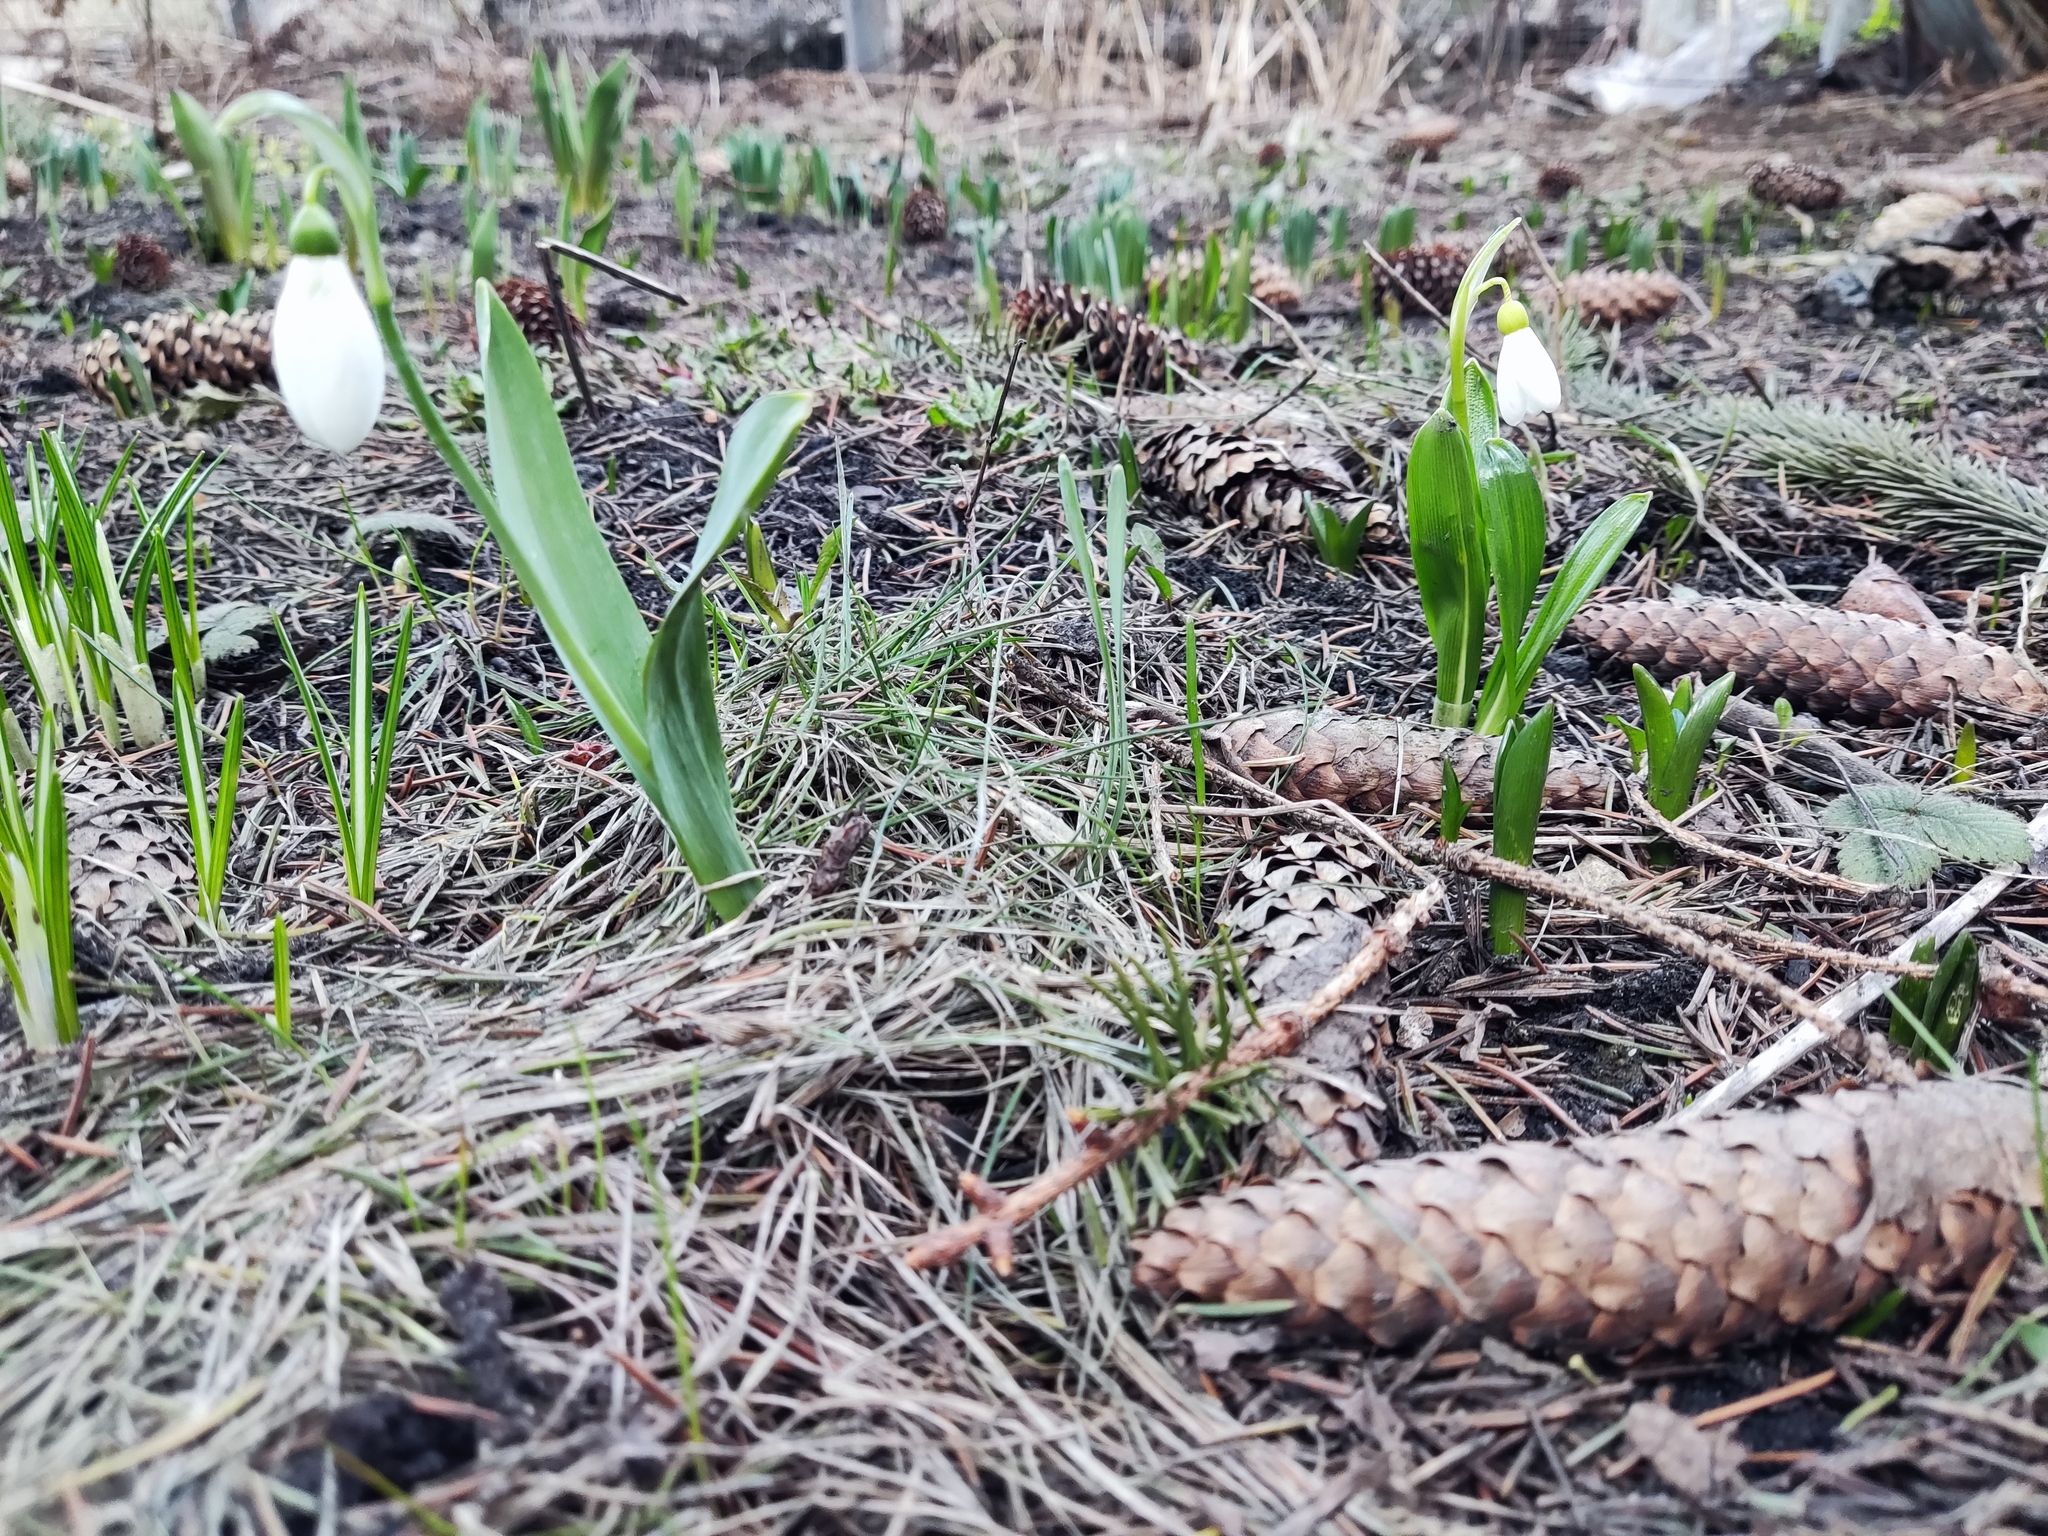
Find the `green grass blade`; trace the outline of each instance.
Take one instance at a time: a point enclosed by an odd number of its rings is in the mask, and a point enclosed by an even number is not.
[[[67,824],[63,791],[54,760],[55,730],[46,725],[39,731],[33,817],[33,835],[38,871],[37,906],[42,919],[50,973],[55,1033],[60,1044],[70,1044],[79,1034],[78,1010],[73,977],[72,917]]]
[[[217,923],[232,839],[245,734],[245,702],[238,697],[232,705],[225,736],[215,804],[212,814],[212,848],[207,874],[209,885],[208,898],[214,919]]]
[[[207,804],[202,734],[189,686],[182,677],[174,677],[172,693],[174,735],[181,787],[186,807],[203,913],[210,922],[214,915],[207,897],[213,887],[211,863],[215,841]]]
[[[236,264],[247,262],[253,242],[253,231],[245,220],[235,161],[227,141],[205,109],[189,93],[174,89],[171,94],[172,121],[181,145],[198,178],[218,259]]]
[[[329,740],[332,727],[325,708],[312,687],[280,620],[273,614],[273,623],[284,655],[308,715],[309,730],[336,815],[344,848],[349,846],[348,806]]]

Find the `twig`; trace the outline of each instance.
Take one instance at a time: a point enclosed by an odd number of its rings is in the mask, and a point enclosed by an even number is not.
[[[695,307],[695,301],[685,294],[656,281],[634,270],[577,246],[551,238],[539,238],[535,243],[537,251],[568,257],[615,279],[654,295],[688,307]]]
[[[977,1246],[986,1248],[995,1272],[1007,1277],[1014,1263],[1014,1229],[1062,1195],[1095,1177],[1178,1119],[1222,1074],[1293,1052],[1308,1031],[1400,953],[1443,894],[1441,882],[1433,881],[1409,896],[1368,933],[1354,957],[1306,1002],[1275,1012],[1255,1033],[1238,1041],[1224,1060],[1190,1073],[1174,1087],[1112,1128],[1097,1127],[1088,1133],[1079,1152],[1031,1182],[1003,1197],[971,1170],[960,1173],[959,1186],[978,1209],[974,1217],[925,1236],[910,1249],[906,1262],[916,1270],[951,1265]]]
[[[1884,1038],[1864,1033],[1849,1022],[1860,1009],[1839,1015],[1812,1002],[1777,978],[1692,928],[1682,927],[1643,907],[1583,888],[1578,882],[1505,860],[1463,845],[1434,848],[1418,841],[1406,845],[1410,855],[1458,872],[1495,881],[1606,916],[1758,990],[1797,1017],[1851,1061],[1866,1067],[1874,1078],[1906,1085],[1916,1080],[1911,1067],[1894,1056]],[[1868,984],[1880,992],[1887,983],[1878,977],[1865,977],[1858,985]]]
[[[560,247],[558,242],[542,241],[537,243],[542,257],[542,263],[558,337],[568,358],[589,419],[596,422],[601,414],[589,383],[562,295],[559,276],[554,260],[555,253]]]
[[[1649,802],[1639,782],[1631,778],[1626,785],[1630,800],[1639,816],[1669,840],[1702,856],[1758,871],[1774,878],[1857,896],[1869,896],[1886,888],[1770,859],[1725,846],[1679,825],[1665,817]]]
[[[97,1046],[97,1031],[87,1034],[81,1044],[77,1076],[58,1131],[58,1136],[71,1137],[77,1128],[90,1083],[93,1061]]]
[[[966,509],[964,521],[971,527],[996,443],[1001,436],[1004,410],[1024,344],[1020,336],[1013,349],[996,405],[995,416]],[[850,563],[850,551],[846,555]]]

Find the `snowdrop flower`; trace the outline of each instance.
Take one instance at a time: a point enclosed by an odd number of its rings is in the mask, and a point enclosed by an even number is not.
[[[294,219],[290,233],[292,254],[272,324],[272,360],[281,395],[296,426],[313,442],[342,455],[354,451],[374,424],[384,393],[385,355],[373,318],[351,275],[336,224],[322,207],[308,203]]]
[[[1496,402],[1500,418],[1508,424],[1519,425],[1529,417],[1557,410],[1562,400],[1559,375],[1540,339],[1529,326],[1526,311],[1520,303],[1511,299],[1499,306],[1496,323],[1503,338],[1497,368]]]

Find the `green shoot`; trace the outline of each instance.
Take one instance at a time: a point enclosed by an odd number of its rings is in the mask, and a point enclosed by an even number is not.
[[[1311,500],[1306,511],[1306,521],[1319,555],[1329,566],[1348,574],[1357,574],[1361,547],[1370,523],[1370,516],[1362,509],[1348,519],[1320,500]]]
[[[1493,852],[1497,857],[1527,866],[1533,863],[1536,832],[1549,763],[1556,706],[1547,704],[1530,722],[1509,724],[1495,761],[1493,809]],[[1517,954],[1526,920],[1527,893],[1515,887],[1494,881],[1489,890],[1489,925],[1493,951],[1496,956]]]
[[[293,1037],[291,998],[292,972],[288,929],[281,913],[273,917],[273,1000],[271,1026],[276,1038],[289,1049],[296,1049]]]
[[[373,636],[365,587],[357,590],[352,636],[348,721],[338,748],[348,767],[345,785],[340,768],[330,713],[315,692],[280,621],[272,620],[308,716],[310,728],[341,836],[349,895],[366,906],[375,906],[376,867],[415,611],[409,602],[404,610],[381,724],[373,720]]]
[[[181,146],[199,181],[205,215],[202,248],[210,259],[238,265],[249,261],[254,247],[255,215],[253,168],[247,141],[238,135],[224,135],[196,99],[180,89],[171,92],[172,120]]]
[[[1693,678],[1680,679],[1668,697],[1644,667],[1634,667],[1634,680],[1642,712],[1641,727],[1629,726],[1610,714],[1608,721],[1620,727],[1629,741],[1633,763],[1648,759],[1646,791],[1653,808],[1668,820],[1675,820],[1692,805],[1701,760],[1733,690],[1734,674],[1727,673],[1695,697]]]
[[[209,927],[219,931],[222,898],[231,843],[244,736],[244,702],[239,698],[234,700],[225,731],[217,793],[211,810],[208,803],[203,735],[194,698],[186,679],[181,674],[173,682],[173,712],[180,779],[192,838],[200,914]]]
[[[1459,778],[1448,756],[1442,762],[1442,798],[1438,838],[1446,844],[1455,843],[1461,835],[1464,821],[1470,807],[1463,794]]]
[[[31,802],[25,808],[16,789],[16,767],[4,733],[0,733],[0,899],[4,899],[9,934],[0,951],[26,1042],[32,1053],[48,1054],[78,1038],[78,1008],[72,975],[72,922],[67,829],[63,792],[53,757],[57,731],[47,717],[38,732]]]
[[[1957,935],[1940,958],[1933,978],[1901,977],[1891,989],[1892,1021],[1889,1034],[1892,1042],[1909,1050],[1914,1058],[1938,1057],[1950,1068],[1966,1025],[1976,1008],[1979,966],[1978,948],[1974,937],[1966,932]],[[1922,965],[1936,963],[1936,943],[1931,935],[1917,943],[1911,958]]]
[[[637,85],[630,56],[622,52],[599,77],[585,79],[586,99],[580,104],[567,55],[558,53],[552,73],[541,50],[536,47],[532,59],[532,95],[562,195],[566,219],[590,219],[613,206],[611,182],[632,113]]]

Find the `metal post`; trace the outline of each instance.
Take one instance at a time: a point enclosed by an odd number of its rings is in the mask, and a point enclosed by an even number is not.
[[[903,60],[903,19],[902,0],[843,0],[845,67],[848,71],[866,74],[892,74],[901,72]]]

